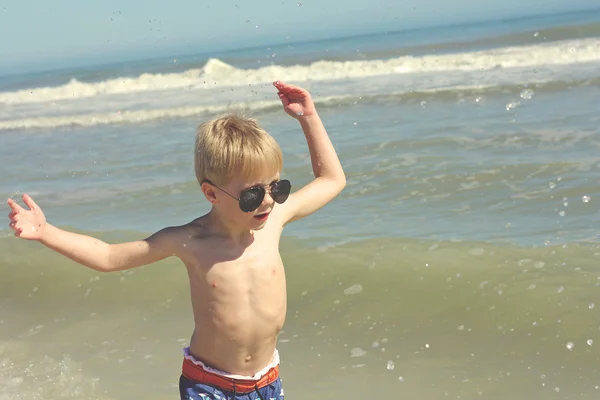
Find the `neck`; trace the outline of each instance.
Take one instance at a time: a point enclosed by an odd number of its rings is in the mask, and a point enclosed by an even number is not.
[[[237,245],[244,246],[244,247],[250,243],[254,235],[254,231],[245,227],[240,227],[230,220],[218,210],[213,207],[208,214],[212,229],[216,233],[227,238]]]

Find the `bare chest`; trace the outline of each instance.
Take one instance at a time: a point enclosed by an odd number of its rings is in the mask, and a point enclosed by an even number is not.
[[[238,295],[249,294],[266,290],[273,290],[285,285],[285,281],[283,263],[276,245],[267,245],[253,244],[241,250],[237,250],[229,248],[208,247],[203,250],[202,254],[197,254],[193,262],[189,263],[188,270],[192,286],[197,290],[209,289],[213,296],[238,294]]]

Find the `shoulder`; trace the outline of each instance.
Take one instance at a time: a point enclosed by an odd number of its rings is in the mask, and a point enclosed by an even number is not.
[[[184,245],[199,237],[207,235],[207,230],[202,222],[202,217],[183,225],[175,226],[169,226],[159,230],[147,238],[146,241],[151,245],[155,244],[163,247],[167,247],[174,251],[174,253],[178,253],[178,249],[187,247]]]

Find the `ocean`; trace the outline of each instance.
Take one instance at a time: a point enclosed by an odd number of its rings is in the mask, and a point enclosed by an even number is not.
[[[329,399],[597,399],[600,394],[600,185],[600,12],[588,12],[417,30],[207,54],[191,55],[0,77],[0,198],[31,194],[52,224],[113,242],[140,239],[165,226],[182,224],[208,211],[192,171],[195,126],[216,114],[241,106],[253,114],[280,143],[285,157],[284,175],[297,189],[312,179],[308,150],[299,125],[282,111],[271,81],[282,80],[309,88],[346,172],[348,185],[342,194],[319,212],[286,228],[281,246],[288,282],[288,317],[278,344],[285,392],[290,399],[310,398]],[[121,273],[101,274],[78,265],[36,243],[15,239],[5,223],[0,232],[0,399],[175,399],[184,348],[193,330],[186,270],[175,258]]]

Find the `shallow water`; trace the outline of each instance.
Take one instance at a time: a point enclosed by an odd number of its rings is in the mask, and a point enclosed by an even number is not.
[[[228,101],[244,102],[281,144],[285,159],[284,175],[298,188],[311,179],[310,161],[303,135],[293,120],[281,112],[268,82],[278,78],[307,86],[313,94],[349,178],[346,190],[321,212],[287,227],[281,247],[289,285],[289,315],[279,342],[285,391],[291,397],[349,398],[592,399],[598,396],[599,329],[598,208],[600,61],[598,24],[580,16],[583,29],[570,16],[567,27],[557,28],[548,20],[513,21],[512,31],[472,29],[466,39],[441,30],[403,47],[392,37],[339,41],[335,61],[323,47],[334,48],[336,43],[305,44],[287,52],[288,61],[262,70],[247,68],[255,52],[220,58],[234,67],[214,62],[196,72],[172,71],[158,62],[144,66],[152,75],[131,78],[119,87],[118,67],[94,72],[101,80],[84,80],[90,71],[58,72],[38,82],[39,76],[3,78],[0,96],[0,195],[4,197],[30,193],[55,225],[97,236],[110,242],[138,239],[165,226],[184,223],[207,211],[192,170],[193,133],[197,123],[228,107]],[[0,234],[0,399],[118,399],[132,396],[149,399],[175,398],[182,354],[192,328],[186,272],[175,259],[121,273],[101,274],[86,269],[36,244],[15,239],[6,228]],[[366,55],[357,65],[343,62],[357,59],[349,49],[361,45]],[[383,53],[393,61],[386,63],[376,58]],[[203,79],[210,79],[214,87],[206,90]],[[317,55],[328,62],[310,64]]]

